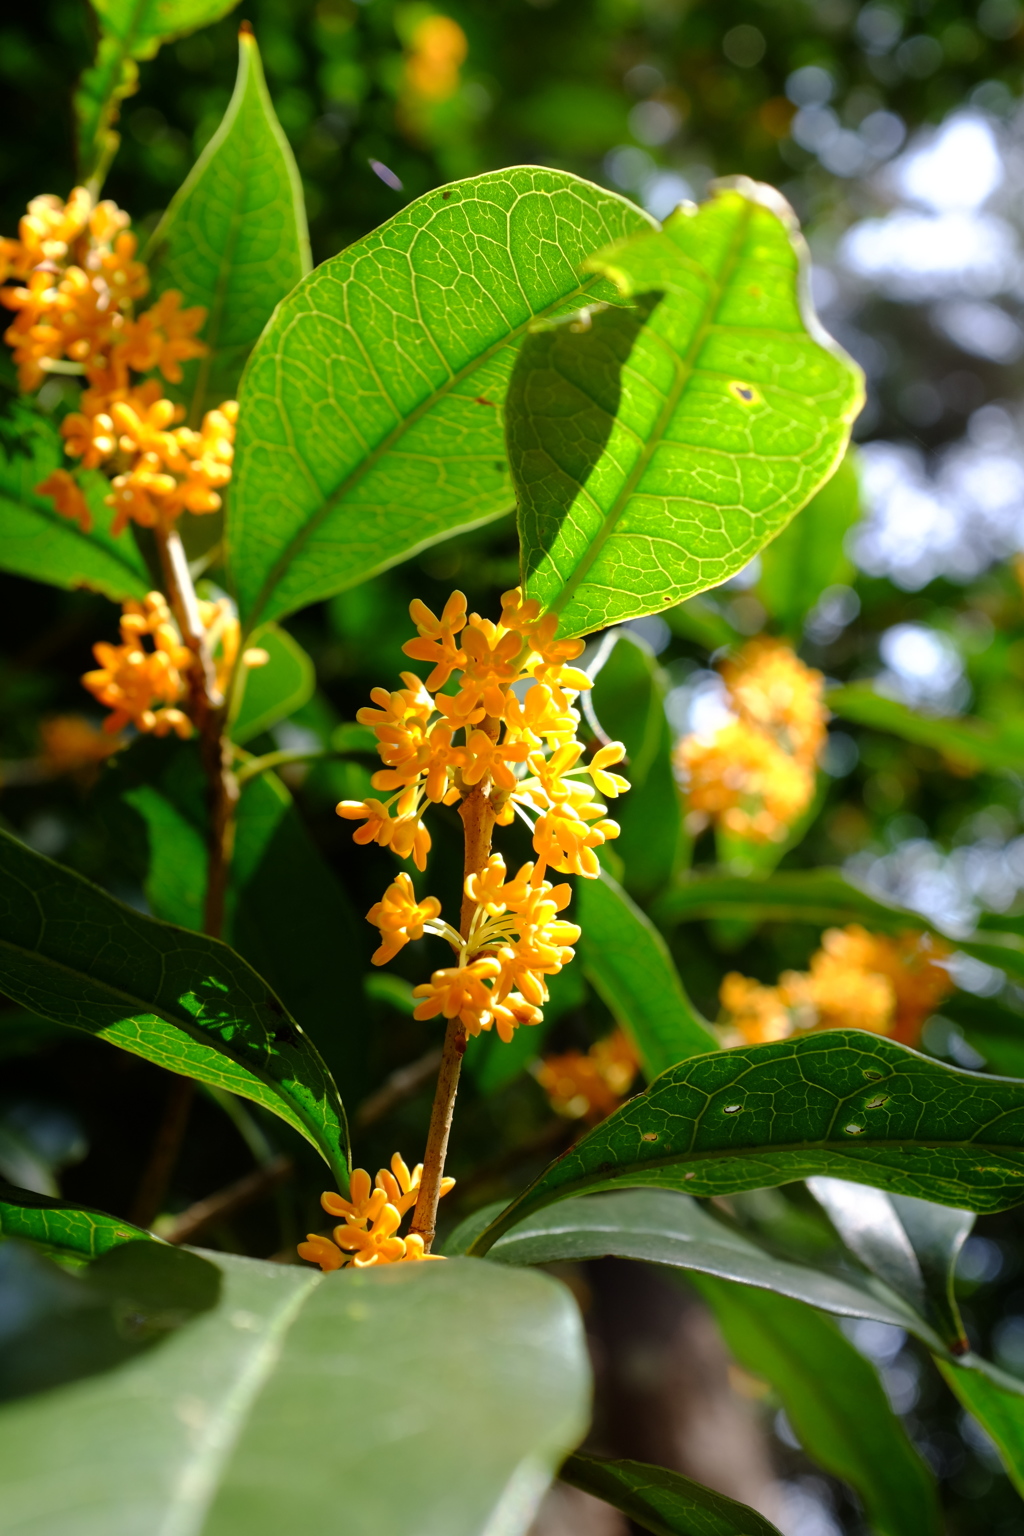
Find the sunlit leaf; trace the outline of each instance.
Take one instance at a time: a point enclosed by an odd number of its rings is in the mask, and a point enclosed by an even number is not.
[[[513,505],[502,431],[502,407],[515,354],[534,316],[570,310],[591,299],[615,299],[612,283],[579,267],[595,247],[650,226],[650,220],[627,200],[561,171],[513,167],[433,190],[311,273],[282,304],[251,358],[243,380],[228,540],[229,566],[247,625],[278,617],[354,584],[457,530],[488,521]]]
[[[224,943],[143,916],[90,883],[0,831],[0,985],[11,998],[46,1018],[80,1029],[174,1071],[253,1100],[281,1117],[316,1147],[342,1185],[347,1185],[347,1128],[339,1093],[321,1058],[265,982]]]
[[[173,397],[187,402],[189,423],[198,427],[204,411],[235,395],[244,362],[276,306],[310,268],[310,252],[301,185],[291,148],[278,122],[266,87],[257,45],[252,33],[242,30],[239,39],[239,69],[234,93],[221,123],[155,231],[146,252],[155,295],[169,288],[180,292],[183,306],[202,305],[208,312],[202,336],[209,350],[205,357],[185,363],[183,384],[170,387]]]
[[[568,1290],[548,1277],[462,1260],[332,1274],[219,1254],[208,1255],[224,1275],[220,1304],[145,1353],[110,1372],[0,1408],[0,1502],[8,1528],[52,1536],[88,1529],[114,1536],[173,1529],[194,1536],[282,1536],[283,1532],[344,1529],[346,1536],[409,1536],[411,1518],[442,1536],[477,1536],[485,1529],[522,1536],[550,1475],[586,1428],[590,1375],[579,1316]]]
[[[150,1239],[152,1234],[118,1218],[97,1210],[19,1189],[0,1181],[0,1237],[21,1238],[45,1245],[55,1251],[93,1258],[121,1244]]]
[[[508,442],[516,486],[526,590],[559,616],[563,633],[581,634],[628,617],[657,612],[734,575],[799,511],[837,466],[863,398],[860,371],[823,332],[804,297],[806,251],[789,206],[774,190],[742,179],[722,184],[701,210],[684,204],[660,231],[637,234],[590,256],[586,269],[612,279],[633,305],[535,331],[521,352],[508,397]]]

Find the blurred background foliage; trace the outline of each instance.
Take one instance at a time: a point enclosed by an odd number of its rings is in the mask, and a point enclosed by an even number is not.
[[[864,517],[832,549],[806,605],[786,608],[771,556],[707,598],[628,627],[672,737],[706,727],[722,704],[713,653],[759,631],[791,633],[807,662],[841,684],[866,680],[936,724],[930,739],[906,740],[881,721],[834,719],[813,819],[782,867],[844,865],[860,882],[954,930],[1024,905],[1024,774],[1010,767],[983,769],[944,743],[941,725],[967,715],[1024,741],[1024,602],[1016,556],[1024,546],[1024,260],[1024,123],[1020,111],[1024,10],[1018,0],[703,0],[444,0],[246,0],[241,10],[142,63],[140,90],[122,108],[123,142],[106,190],[148,232],[220,120],[234,81],[238,16],[252,21],[277,112],[298,157],[316,261],[324,260],[441,181],[529,161],[566,168],[624,192],[661,217],[720,175],[742,173],[778,184],[801,216],[816,259],[815,294],[826,325],[866,368],[870,400],[857,428]],[[360,919],[391,875],[383,850],[355,850],[333,803],[365,793],[371,764],[358,753],[284,771],[299,810],[269,895],[302,872],[339,928],[326,975],[305,967],[306,914],[272,915],[253,890],[250,944],[278,955],[275,981],[332,1063],[355,1122],[358,1160],[371,1168],[421,1140],[431,1093],[426,1073],[382,1111],[374,1092],[436,1043],[436,1028],[411,1020],[407,987],[424,969],[413,945],[390,977],[366,978],[375,937]],[[113,637],[115,612],[100,596],[60,591],[0,577],[0,816],[23,838],[141,906],[153,879],[143,782],[176,774],[174,743],[143,742],[112,764],[61,771],[60,745],[45,745],[52,717],[91,713],[77,680],[97,639]],[[11,1012],[0,1014],[0,1172],[127,1215],[163,1108],[166,1082],[155,1068],[84,1039],[49,1038]],[[300,615],[287,627],[316,663],[317,689],[285,722],[247,744],[252,751],[353,745],[343,731],[372,687],[396,676],[413,595],[436,607],[458,585],[485,614],[517,576],[515,530],[509,518],[431,549],[406,565]],[[29,197],[75,184],[70,94],[96,43],[85,0],[41,0],[0,22],[2,232],[12,233]],[[853,1328],[942,1484],[952,1532],[1024,1533],[1024,1515],[980,1430],[954,1411],[933,1370],[896,1329]],[[521,1030],[515,1053],[481,1042],[460,1099],[452,1156],[463,1210],[516,1189],[570,1134],[525,1066],[537,1043]],[[1024,1233],[1014,1212],[980,1222],[965,1251],[960,1282],[971,1335],[1006,1367],[1024,1374]],[[734,968],[771,984],[784,968],[805,966],[820,937],[812,926],[684,924],[668,935],[688,990],[711,1018],[723,974]],[[169,1218],[285,1148],[277,1124],[200,1096],[165,1204]],[[297,1173],[275,1196],[203,1228],[199,1241],[260,1254],[284,1251],[316,1218],[320,1175],[313,1156],[289,1142]],[[788,1536],[826,1536],[865,1529],[849,1493],[810,1467],[779,1414],[772,1453],[790,1495]],[[958,1000],[926,1028],[923,1047],[974,1068],[994,1063],[970,1044],[971,1008],[1024,1024],[1024,993],[991,968],[961,961]],[[585,1048],[613,1026],[601,1000],[569,972],[554,990],[547,1049]],[[453,812],[430,886],[450,902],[460,867]],[[609,718],[638,688],[623,649],[620,698],[611,667],[604,688]],[[672,787],[652,773],[650,804],[675,817]],[[708,832],[682,853],[708,865],[717,855]],[[637,864],[631,888],[648,896],[651,879]]]

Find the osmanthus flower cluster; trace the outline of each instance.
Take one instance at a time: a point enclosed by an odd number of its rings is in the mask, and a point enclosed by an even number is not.
[[[690,812],[706,825],[709,819],[731,832],[757,841],[781,841],[794,821],[807,809],[813,799],[817,758],[826,737],[828,714],[823,702],[824,681],[820,673],[806,667],[784,641],[760,637],[748,643],[735,658],[727,661],[721,669],[733,718],[708,738],[692,735],[680,741],[674,758],[687,792]]]
[[[330,1215],[341,1218],[330,1238],[321,1234],[309,1234],[306,1242],[297,1245],[300,1257],[316,1264],[325,1272],[349,1266],[364,1268],[379,1264],[428,1260],[443,1257],[426,1252],[423,1238],[416,1233],[399,1236],[399,1229],[406,1214],[415,1204],[420,1188],[422,1165],[418,1165],[411,1171],[397,1151],[392,1158],[390,1169],[379,1170],[373,1183],[365,1169],[355,1169],[352,1174],[349,1200],[333,1192],[324,1192],[321,1198],[322,1207]],[[443,1178],[439,1194],[446,1195],[454,1185],[454,1178]]]
[[[190,697],[190,679],[195,657],[184,643],[164,595],[154,590],[140,602],[125,602],[120,623],[121,645],[99,642],[93,648],[99,667],[83,675],[82,683],[111,712],[102,723],[105,732],[117,733],[130,723],[140,732],[163,736],[172,731],[185,740],[193,733],[193,723],[185,708]],[[229,599],[199,600],[198,610],[206,638],[207,651],[213,663],[217,689],[223,694],[233,673],[240,643],[240,625]],[[269,659],[266,651],[254,646],[242,655],[243,666],[258,667]]]
[[[821,948],[812,957],[808,972],[785,971],[774,988],[733,972],[724,978],[720,991],[726,1044],[751,1044],[783,1039],[810,1030],[852,1028],[887,1035],[907,1045],[916,1045],[924,1023],[954,987],[944,962],[950,954],[949,947],[929,933],[906,932],[894,938],[870,933],[857,924],[824,932]]]
[[[456,964],[434,971],[430,981],[416,988],[416,1018],[458,1018],[470,1037],[493,1027],[506,1042],[518,1026],[539,1023],[548,994],[546,980],[571,960],[580,929],[559,916],[570,903],[570,886],[548,881],[548,869],[595,879],[600,871],[595,849],[619,833],[598,796],[615,797],[629,785],[610,769],[625,756],[620,742],[602,747],[585,761],[575,701],[591,679],[572,664],[583,650],[582,641],[555,639],[556,620],[515,590],[504,594],[500,623],[468,614],[465,595],[454,592],[439,618],[417,599],[409,609],[420,635],[404,646],[406,655],[433,665],[425,682],[406,672],[401,690],[376,689],[356,718],[374,729],[384,767],[373,776],[372,787],[388,798],[341,802],[339,815],[362,823],[353,836],[359,843],[377,842],[424,870],[431,841],[423,816],[431,804],[455,805],[477,790],[486,794],[489,817],[505,827],[518,815],[530,828],[536,857],[510,877],[500,853],[467,874],[464,889],[470,917],[460,931],[442,918],[436,897],[417,898],[410,875],[401,872],[367,917],[382,933],[374,963],[385,964],[409,941],[430,933],[446,939],[456,954]]]
[[[632,1042],[621,1028],[616,1028],[610,1035],[594,1043],[587,1052],[575,1050],[545,1057],[536,1070],[537,1081],[547,1094],[553,1110],[566,1118],[596,1123],[614,1111],[627,1095],[638,1073],[640,1063]]]
[[[89,469],[104,467],[112,476],[113,533],[119,533],[130,520],[149,527],[169,527],[184,509],[197,514],[217,511],[231,471],[237,403],[230,400],[206,415],[199,430],[179,425],[185,410],[165,397],[160,381],[134,378],[157,370],[172,385],[182,381],[181,363],[206,353],[197,335],[207,315],[202,307],[182,309],[180,294],[168,289],[145,311],[137,308],[151,286],[147,268],[137,257],[137,241],[126,214],[109,199],[95,204],[87,189],[78,186],[65,202],[49,194],[33,199],[20,223],[18,239],[0,239],[0,302],[15,315],[3,338],[13,349],[22,391],[33,391],[53,372],[80,374],[85,384],[78,408],[60,424],[67,454]],[[52,497],[57,510],[90,531],[92,519],[83,491],[71,472],[58,468],[36,490]]]

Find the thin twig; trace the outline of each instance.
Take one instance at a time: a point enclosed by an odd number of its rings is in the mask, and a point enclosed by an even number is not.
[[[159,1213],[180,1152],[195,1091],[194,1079],[169,1073],[171,1078],[163,1115],[151,1153],[141,1178],[130,1217],[133,1223],[147,1229]]]
[[[257,757],[252,757],[234,772],[240,790],[251,779],[265,772],[287,764],[318,760],[325,758],[336,758],[341,755],[324,749],[304,750],[292,750],[282,749]]]
[[[415,1094],[427,1082],[439,1068],[442,1058],[442,1049],[434,1047],[419,1059],[396,1070],[387,1078],[380,1088],[366,1098],[359,1106],[353,1118],[353,1128],[364,1129],[382,1119],[396,1107]]]
[[[162,1235],[170,1244],[181,1244],[190,1241],[209,1225],[226,1219],[268,1194],[292,1176],[295,1167],[291,1158],[279,1154],[268,1163],[258,1168],[221,1190],[191,1205],[175,1219],[173,1227]]]

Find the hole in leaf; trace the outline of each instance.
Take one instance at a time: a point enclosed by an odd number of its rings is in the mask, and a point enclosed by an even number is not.
[[[880,1107],[888,1102],[888,1097],[884,1095],[878,1095],[865,1103],[864,1109],[872,1109]]]
[[[728,386],[728,391],[736,401],[745,406],[751,406],[762,403],[762,397],[757,389],[751,384],[741,381],[731,381]]]
[[[733,1104],[724,1106],[724,1113],[729,1114],[734,1114],[740,1111],[742,1105],[738,1104]]]
[[[844,1129],[847,1134],[858,1135],[862,1133],[865,1127],[855,1123],[850,1123],[845,1126]]]
[[[864,1069],[863,1076],[867,1079],[873,1081],[880,1080],[883,1075],[881,1072],[870,1069]]]
[[[642,1140],[646,1142],[654,1142],[658,1140],[658,1133],[652,1132],[648,1132],[642,1134]]]

